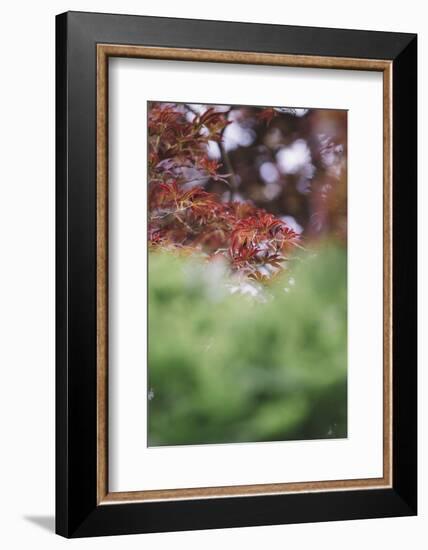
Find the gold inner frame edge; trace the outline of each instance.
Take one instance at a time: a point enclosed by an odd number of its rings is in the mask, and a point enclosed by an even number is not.
[[[370,60],[364,59],[215,50],[137,46],[114,44],[97,44],[97,146],[97,167],[96,186],[97,208],[96,220],[97,226],[97,335],[97,505],[106,505],[114,503],[232,497],[288,493],[387,488],[392,487],[392,254],[392,62],[384,60]],[[109,57],[118,57],[265,65],[296,67],[377,71],[383,73],[383,476],[378,478],[299,482],[177,489],[147,490],[123,492],[109,492],[108,485],[108,61]]]

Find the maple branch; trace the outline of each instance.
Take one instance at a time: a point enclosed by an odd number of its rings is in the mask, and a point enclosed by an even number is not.
[[[223,162],[225,166],[226,170],[228,174],[230,187],[230,200],[232,201],[235,193],[238,188],[238,183],[230,159],[223,142],[223,138],[224,128],[221,134],[221,138],[219,142],[219,146]]]
[[[218,143],[223,163],[225,167],[227,172],[227,177],[231,180],[228,182],[231,202],[235,193],[237,192],[239,184],[238,184],[232,164],[229,156],[224,145],[223,140],[224,133],[227,126],[226,125],[220,133],[220,139]],[[200,113],[195,110],[191,105],[186,103],[185,106],[188,110],[197,116],[199,116]],[[226,118],[233,109],[233,105],[229,110],[224,113]]]

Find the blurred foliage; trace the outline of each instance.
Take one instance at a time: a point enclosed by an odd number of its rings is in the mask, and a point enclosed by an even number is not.
[[[247,106],[233,106],[228,115],[229,124],[224,133],[224,145],[221,149],[219,158],[234,174],[232,189],[223,182],[211,179],[206,185],[206,189],[223,195],[224,199],[249,201],[257,207],[262,208],[289,223],[297,222],[305,239],[323,238],[327,236],[346,241],[347,221],[347,112],[342,110],[320,109],[265,108],[260,115],[260,108]],[[273,117],[262,117],[270,111]],[[211,154],[215,154],[215,146],[210,148]]]
[[[288,262],[287,269],[267,287],[252,283],[238,283],[217,261],[204,262],[193,257],[187,258],[160,249],[149,253],[149,441],[149,445],[167,445],[309,439],[347,437],[347,327],[346,250],[341,245],[321,244],[309,250],[302,251]]]

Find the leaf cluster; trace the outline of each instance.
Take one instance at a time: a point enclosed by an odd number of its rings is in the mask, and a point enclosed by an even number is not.
[[[231,270],[249,278],[264,282],[270,279],[282,269],[289,253],[298,245],[299,235],[279,218],[251,204],[234,201],[223,202],[217,194],[204,190],[204,183],[209,179],[227,181],[231,174],[221,173],[222,162],[209,158],[208,149],[210,142],[222,143],[222,135],[229,122],[224,112],[219,112],[213,107],[200,114],[196,114],[191,110],[171,104],[155,103],[150,106],[148,114],[149,148],[149,214],[148,237],[151,247],[161,247],[185,252],[204,254],[209,260],[220,255],[227,260]]]

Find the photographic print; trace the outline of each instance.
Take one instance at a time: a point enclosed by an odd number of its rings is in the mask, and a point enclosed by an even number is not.
[[[148,103],[148,446],[156,446],[345,438],[347,429],[347,111],[339,110],[237,105],[211,105],[154,101]]]
[[[416,284],[416,242],[414,238],[416,218],[416,108],[417,36],[409,34],[70,12],[56,16],[56,63],[56,532],[66,538],[415,515],[417,511],[416,394]]]

